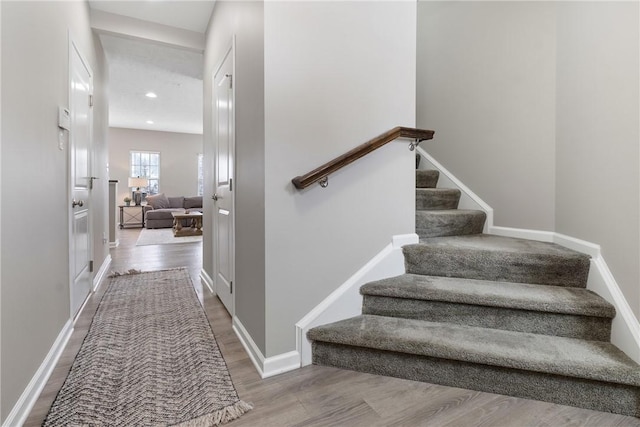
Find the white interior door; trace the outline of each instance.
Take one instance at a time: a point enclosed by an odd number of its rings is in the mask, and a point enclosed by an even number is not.
[[[214,76],[214,95],[215,135],[216,149],[214,183],[215,192],[214,196],[213,241],[215,242],[214,253],[215,283],[216,293],[229,312],[233,315],[234,246],[234,198],[233,186],[235,142],[234,114],[233,75],[233,46],[227,53],[220,67]]]
[[[91,152],[91,107],[92,73],[80,55],[75,45],[71,42],[70,51],[70,111],[71,119],[69,136],[70,213],[70,283],[71,317],[75,317],[90,293],[91,285],[91,274],[89,265],[91,256],[90,200]]]

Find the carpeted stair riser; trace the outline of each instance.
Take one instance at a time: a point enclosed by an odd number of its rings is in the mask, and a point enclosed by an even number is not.
[[[411,380],[532,399],[602,411],[640,417],[640,388],[632,386],[555,375],[458,361],[368,348],[313,341],[313,363],[315,364],[407,379]]]
[[[497,329],[599,341],[610,341],[611,319],[602,317],[568,315],[568,314],[538,312],[523,310],[446,302],[384,297],[364,295],[362,314],[422,320]]]
[[[407,273],[426,275],[514,282],[585,288],[586,284],[590,262],[588,257],[580,257],[568,258],[551,254],[529,254],[523,255],[516,252],[498,252],[489,250],[460,248],[447,246],[433,246],[422,244],[404,245],[405,266]]]
[[[433,237],[477,234],[482,233],[486,219],[486,212],[475,210],[462,210],[456,209],[454,210],[416,210],[416,233],[421,237]]]
[[[416,170],[416,188],[435,188],[437,184],[439,177],[439,172],[435,170]]]
[[[465,325],[593,340],[608,341],[610,337],[611,319],[615,318],[615,307],[588,289],[489,281],[408,274],[397,276],[370,282],[359,288],[363,298],[363,314],[416,319]]]
[[[460,190],[454,189],[432,188],[416,188],[416,210],[426,210],[449,209],[457,209],[461,194]]]

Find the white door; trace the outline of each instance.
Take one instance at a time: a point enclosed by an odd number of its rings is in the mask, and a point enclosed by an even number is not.
[[[235,142],[233,80],[233,46],[227,53],[220,67],[214,76],[214,106],[213,111],[215,122],[215,141],[216,147],[214,185],[213,231],[215,280],[216,293],[229,312],[233,315],[234,246],[234,198],[233,186]]]
[[[90,213],[90,205],[91,131],[91,105],[92,75],[91,71],[85,63],[73,43],[70,44],[70,107],[71,122],[69,138],[70,218],[70,288],[71,318],[75,317],[90,293],[91,285],[91,274],[89,265],[91,252]]]

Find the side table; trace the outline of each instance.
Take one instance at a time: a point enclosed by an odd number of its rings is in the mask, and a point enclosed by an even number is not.
[[[145,223],[145,205],[134,205],[130,206],[124,205],[118,205],[119,210],[120,220],[119,226],[121,230],[126,226],[138,226],[144,229]]]

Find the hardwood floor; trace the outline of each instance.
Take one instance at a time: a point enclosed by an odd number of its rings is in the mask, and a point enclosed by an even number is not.
[[[120,230],[120,247],[111,250],[112,271],[124,271],[134,268],[147,271],[185,266],[189,269],[195,287],[204,302],[204,307],[241,399],[254,404],[253,410],[227,425],[231,427],[250,426],[437,426],[463,427],[468,426],[540,427],[573,426],[612,427],[617,426],[640,427],[640,419],[529,400],[360,373],[317,366],[311,366],[263,380],[259,376],[231,327],[231,319],[219,300],[207,290],[203,292],[199,277],[202,263],[201,244],[158,245],[135,247],[139,229]],[[24,426],[40,426],[59,390],[87,332],[99,301],[106,287],[102,285],[97,293],[91,297],[79,319],[69,343]]]

